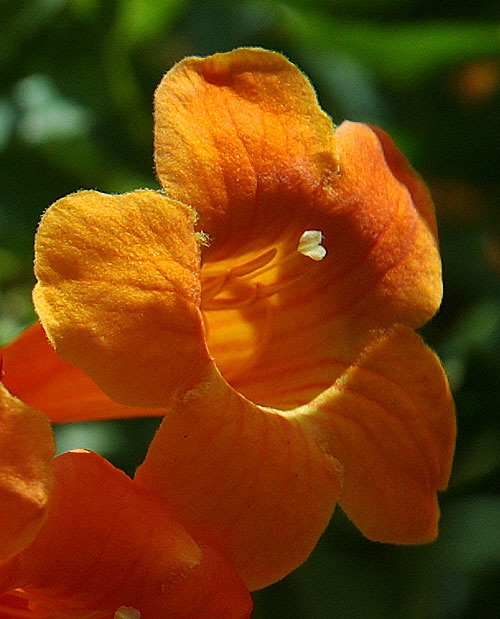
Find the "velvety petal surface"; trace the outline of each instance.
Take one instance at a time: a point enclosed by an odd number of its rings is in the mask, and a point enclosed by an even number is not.
[[[220,257],[224,254],[233,256],[241,252],[241,241],[248,242],[248,236],[275,238],[283,235],[283,213],[294,214],[295,204],[289,203],[300,193],[304,195],[329,183],[339,170],[331,120],[319,109],[314,92],[304,75],[280,54],[256,49],[241,49],[225,54],[218,54],[205,58],[186,58],[171,69],[160,83],[155,96],[155,160],[158,175],[168,195],[194,207],[200,216],[200,227],[216,241],[212,249]],[[275,198],[274,209],[269,208],[269,198]]]
[[[53,609],[54,616],[111,619],[120,607],[137,608],[142,619],[173,617],[177,619],[195,619],[219,617],[242,619],[250,616],[251,602],[248,592],[225,559],[213,549],[200,548],[184,529],[156,498],[96,454],[81,451],[64,454],[54,461],[55,479],[53,498],[48,519],[33,543],[9,563],[0,565],[0,591],[15,594],[14,588],[23,590],[17,594],[28,597],[35,616],[43,616],[40,609]]]
[[[42,525],[46,517],[52,486],[52,475],[51,462],[55,449],[51,429],[47,419],[38,412],[29,408],[16,398],[10,395],[2,384],[0,385],[0,561],[5,561],[25,547],[34,537]]]
[[[244,49],[203,59],[189,57],[167,73],[157,91],[155,101],[155,152],[158,175],[168,195],[193,206],[199,214],[198,227],[209,236],[208,246],[202,250],[202,306],[209,348],[227,381],[253,401],[286,410],[302,404],[332,384],[338,375],[331,361],[349,344],[349,333],[400,322],[416,328],[434,314],[441,300],[441,272],[432,202],[423,184],[384,132],[359,124],[345,122],[335,130],[330,120],[319,107],[313,89],[299,70],[279,54],[256,49]],[[298,251],[303,233],[316,230],[321,233],[326,255],[317,262]]]
[[[22,332],[3,349],[5,374],[3,382],[10,392],[32,407],[40,411],[54,423],[148,416],[158,415],[158,410],[121,405],[111,399],[92,381],[88,375],[62,359],[50,344],[40,323],[35,323]]]
[[[139,468],[135,479],[160,495],[193,535],[220,543],[251,590],[263,587],[289,572],[306,558],[328,521],[336,500],[365,536],[378,541],[407,544],[428,542],[436,536],[439,514],[436,493],[447,486],[454,447],[455,429],[453,402],[440,362],[413,331],[401,325],[372,332],[334,362],[339,378],[315,400],[288,413],[258,407],[237,394],[215,376],[212,381],[185,396],[183,403],[168,413],[152,443],[144,464]]]
[[[390,329],[373,332],[371,341],[360,347],[358,355],[349,362],[341,376],[332,387],[308,405],[296,411],[300,421],[310,428],[324,449],[339,459],[343,468],[343,487],[338,503],[364,535],[375,541],[407,544],[428,542],[436,537],[439,514],[436,492],[445,488],[449,479],[455,440],[455,427],[453,403],[444,373],[438,360],[414,332],[403,326],[397,326]]]
[[[166,415],[151,445],[145,461],[136,473],[135,480],[163,498],[167,506],[196,539],[220,546],[235,566],[236,570],[250,589],[261,588],[283,577],[306,559],[329,521],[340,488],[339,465],[335,459],[319,449],[315,439],[302,430],[300,424],[276,411],[256,406],[231,389],[215,370],[211,379],[185,395],[182,401]]]
[[[33,294],[35,306],[46,333],[60,356],[88,374],[109,397],[123,404],[145,407],[166,406],[203,377],[206,369],[207,357],[199,311],[200,294],[198,241],[193,229],[195,217],[191,209],[152,191],[143,190],[121,195],[107,195],[90,191],[82,191],[59,200],[47,210],[40,224],[35,241],[35,273],[38,281]]]

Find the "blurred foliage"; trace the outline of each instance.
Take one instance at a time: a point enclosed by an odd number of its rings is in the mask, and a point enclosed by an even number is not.
[[[430,185],[436,202],[444,266],[445,296],[440,314],[424,329],[424,336],[444,361],[455,394],[459,427],[456,461],[450,488],[441,498],[442,518],[440,538],[434,544],[409,549],[366,542],[338,510],[323,538],[307,563],[280,583],[255,594],[255,618],[338,619],[444,619],[500,617],[500,283],[500,110],[500,6],[498,1],[485,0],[432,3],[422,0],[247,0],[0,0],[0,160],[0,341],[5,341],[33,319],[30,297],[33,235],[40,215],[53,200],[82,187],[118,192],[139,187],[158,187],[152,170],[151,105],[153,90],[168,67],[187,54],[207,54],[243,45],[259,45],[282,51],[311,77],[323,105],[337,122],[345,118],[376,123],[389,131]],[[158,421],[68,425],[57,431],[61,450],[76,444],[96,449],[129,472],[140,461]]]

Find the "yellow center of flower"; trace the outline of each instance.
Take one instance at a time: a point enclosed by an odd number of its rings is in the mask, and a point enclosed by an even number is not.
[[[299,237],[295,234],[269,247],[241,254],[237,260],[233,257],[230,259],[204,262],[201,275],[202,289],[201,305],[209,348],[226,380],[231,384],[258,363],[263,355],[271,333],[275,331],[275,321],[281,306],[297,296],[296,292],[303,284],[305,279],[314,277],[316,265],[326,254],[326,250],[321,244],[323,236],[319,230],[306,230]],[[238,388],[245,395],[245,389],[238,384]]]
[[[326,254],[326,249],[321,245],[322,233],[316,230],[306,230],[301,236],[295,251],[287,254],[286,249],[280,251],[276,246],[255,255],[243,256],[240,262],[234,267],[234,259],[229,264],[225,261],[214,264],[206,263],[203,268],[202,275],[202,310],[207,311],[226,309],[236,309],[247,306],[261,299],[269,298],[284,288],[296,283],[300,279],[309,273],[309,269],[305,269],[297,254],[309,257],[316,262],[322,260]],[[300,272],[296,273],[298,267]]]
[[[259,276],[273,268],[272,264],[278,252],[274,247],[257,256],[225,270],[224,266],[217,265],[215,273],[209,265],[204,270],[202,278],[202,310],[207,311],[226,309],[237,309],[251,304],[261,298],[272,296],[273,292],[269,290],[269,286],[258,280]]]

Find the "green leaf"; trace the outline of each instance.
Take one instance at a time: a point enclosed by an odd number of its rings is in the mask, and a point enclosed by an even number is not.
[[[281,6],[280,31],[297,44],[313,47],[316,51],[336,51],[351,54],[385,80],[402,85],[412,85],[432,73],[479,56],[488,56],[500,53],[500,24],[484,22],[456,22],[394,23],[384,25],[363,21],[352,21],[334,18],[326,14],[295,10]]]
[[[121,0],[118,7],[117,16],[115,24],[115,35],[123,35],[123,44],[130,47],[138,42],[154,38],[163,31],[167,30],[178,15],[180,10],[186,3],[182,0],[163,0],[160,2],[153,2],[150,0]]]

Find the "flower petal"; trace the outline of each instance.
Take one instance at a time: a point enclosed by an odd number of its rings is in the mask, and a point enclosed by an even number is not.
[[[88,374],[109,397],[123,404],[145,407],[165,406],[202,378],[206,370],[207,358],[199,309],[199,264],[198,241],[193,231],[194,215],[190,209],[155,192],[143,190],[116,196],[84,191],[63,198],[49,208],[41,221],[35,243],[35,273],[38,280],[33,293],[36,310],[48,336],[60,356]]]
[[[265,405],[285,409],[301,405],[332,384],[338,375],[334,360],[341,352],[346,330],[358,331],[400,322],[416,328],[433,315],[442,299],[441,272],[432,202],[424,185],[384,133],[356,123],[344,123],[334,131],[331,121],[319,107],[313,89],[300,71],[279,54],[257,49],[241,49],[227,54],[185,59],[167,73],[157,91],[155,101],[155,157],[159,177],[168,195],[194,207],[199,214],[198,227],[208,234],[211,243],[202,252],[202,304],[209,348],[227,381],[248,398]],[[308,230],[321,233],[324,250],[316,262],[300,252],[300,241]]]
[[[53,498],[48,519],[33,543],[11,562],[0,566],[0,592],[21,587],[29,598],[58,612],[83,616],[86,612],[111,618],[120,607],[130,607],[140,611],[142,619],[156,619],[160,617],[175,617],[181,619],[195,619],[219,616],[241,619],[250,615],[251,602],[248,592],[225,560],[213,549],[201,549],[178,522],[158,502],[156,498],[96,454],[83,451],[65,453],[54,461],[55,481]]]
[[[452,398],[442,369],[436,357],[414,332],[402,326],[374,333],[372,341],[361,349],[334,385],[302,410],[303,422],[317,427],[316,434],[324,449],[338,458],[343,467],[343,489],[338,503],[366,537],[377,541],[407,544],[428,542],[436,537],[439,512],[435,493],[445,488],[449,478],[455,439],[455,424]]]
[[[239,49],[232,52],[203,58],[186,58],[168,72],[158,87],[155,98],[155,159],[158,175],[168,195],[194,207],[199,215],[201,228],[217,241],[213,249],[220,256],[237,254],[241,249],[241,235],[254,231],[256,237],[272,238],[282,233],[283,217],[294,215],[296,204],[290,204],[298,195],[318,190],[335,176],[338,166],[335,151],[335,142],[331,120],[319,109],[314,92],[304,75],[280,54],[260,49]],[[269,197],[276,199],[270,209]]]
[[[40,323],[34,323],[3,348],[5,372],[3,382],[9,391],[30,406],[40,411],[54,423],[119,418],[153,416],[158,415],[158,410],[120,405],[107,397],[87,375],[59,357],[50,344]]]
[[[212,378],[184,396],[183,401],[166,415],[150,447],[145,461],[137,471],[135,480],[161,496],[170,509],[194,537],[220,546],[250,589],[261,588],[283,577],[306,559],[329,521],[340,487],[338,462],[319,449],[314,439],[307,435],[294,420],[276,411],[256,406],[232,390],[215,370]]]
[[[441,265],[433,204],[428,189],[387,135],[379,129],[346,121],[336,129],[340,153],[341,169],[337,200],[344,205],[346,217],[352,227],[358,245],[350,250],[348,236],[341,242],[339,254],[350,254],[358,257],[358,267],[344,279],[340,294],[355,286],[360,296],[351,293],[351,299],[358,301],[354,313],[364,325],[387,325],[397,321],[417,329],[433,316],[439,307],[442,295]]]
[[[0,561],[5,561],[30,543],[45,520],[52,486],[52,476],[51,461],[55,449],[51,429],[48,421],[40,413],[31,409],[9,394],[1,383],[0,386]]]

